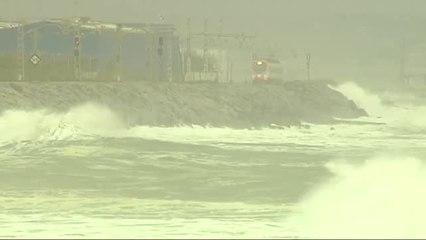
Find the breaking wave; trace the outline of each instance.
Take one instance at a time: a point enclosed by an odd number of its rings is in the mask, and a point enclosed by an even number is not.
[[[404,105],[390,104],[385,104],[384,99],[380,96],[364,89],[352,82],[348,82],[340,85],[336,89],[355,102],[360,107],[367,111],[371,118],[373,118],[377,121],[386,123],[390,127],[399,130],[414,132],[419,131],[426,131],[426,106],[415,106],[411,104]]]
[[[426,164],[417,158],[403,157],[380,156],[368,160],[358,166],[346,163],[338,162],[331,163],[326,166],[335,176],[309,195],[298,207],[298,212],[290,219],[296,227],[296,231],[309,238],[371,238],[426,238],[426,224],[424,220],[426,213],[426,207],[424,203],[426,199]]]
[[[4,112],[0,117],[0,143],[5,143],[27,141],[47,142],[52,141],[109,138],[133,138],[185,144],[192,144],[214,146],[222,148],[243,149],[249,149],[253,151],[281,151],[285,150],[292,151],[307,151],[308,149],[318,151],[320,147],[330,149],[348,146],[348,138],[352,139],[350,146],[366,147],[365,134],[359,134],[354,138],[354,132],[365,132],[371,140],[383,144],[386,136],[374,126],[365,126],[353,125],[335,126],[332,131],[329,126],[307,124],[306,128],[294,127],[283,129],[274,129],[270,128],[260,129],[241,129],[219,128],[196,126],[165,127],[137,126],[129,128],[124,125],[119,117],[107,107],[94,104],[87,104],[70,109],[67,113],[54,113],[46,110],[32,111],[13,110]]]
[[[60,140],[93,135],[107,135],[124,127],[119,117],[108,108],[103,106],[91,103],[87,103],[73,108],[66,113],[57,113],[44,110],[31,111],[17,110],[10,110],[3,112],[0,116],[0,131],[1,133],[0,140],[4,142],[15,141],[38,140]]]
[[[320,145],[332,148],[348,145],[348,139],[351,139],[349,146],[368,147],[373,145],[380,146],[389,145],[390,138],[388,129],[398,130],[398,134],[421,134],[426,130],[426,107],[403,107],[386,105],[378,95],[371,93],[352,83],[346,83],[335,88],[361,107],[367,110],[370,115],[369,120],[386,124],[365,126],[349,124],[336,126],[306,124],[307,128],[300,128],[296,127],[281,129],[268,128],[264,129],[247,129],[213,128],[197,126],[183,126],[170,128],[143,126],[128,128],[119,115],[106,106],[93,103],[89,103],[72,108],[67,112],[61,113],[44,110],[29,111],[19,110],[10,110],[3,112],[0,116],[0,142],[15,142],[33,140],[51,141],[60,140],[75,140],[85,138],[111,137],[116,138],[140,138],[163,141],[193,144],[197,143],[220,146],[232,143],[232,149],[237,147],[237,143],[244,148],[257,146],[259,150],[265,149],[258,143],[267,144],[277,144],[277,150],[282,151],[282,144],[296,144],[309,146],[313,149]],[[398,144],[397,139],[393,143]]]
[[[92,139],[97,138],[135,138],[160,141],[216,146],[222,148],[243,149],[277,151],[287,150],[292,151],[316,151],[336,149],[342,147],[374,147],[398,146],[400,140],[391,138],[388,132],[382,129],[387,126],[346,124],[334,126],[307,124],[303,127],[293,127],[281,129],[270,128],[258,129],[239,129],[192,126],[166,127],[137,126],[129,128],[116,113],[106,106],[92,103],[89,103],[71,108],[67,113],[59,113],[46,110],[31,111],[17,110],[9,110],[0,115],[0,143],[27,141],[44,141]],[[417,138],[413,140],[417,145]]]

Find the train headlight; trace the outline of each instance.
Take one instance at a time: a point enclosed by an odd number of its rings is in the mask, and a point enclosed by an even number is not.
[[[264,63],[262,61],[258,61],[257,64],[258,65],[262,65]]]

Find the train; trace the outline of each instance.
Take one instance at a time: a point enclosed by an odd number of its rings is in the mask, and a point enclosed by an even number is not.
[[[284,69],[283,65],[280,60],[279,60],[275,58],[255,58],[252,65],[252,78],[253,82],[257,83],[260,82],[281,82],[285,80],[284,73]]]

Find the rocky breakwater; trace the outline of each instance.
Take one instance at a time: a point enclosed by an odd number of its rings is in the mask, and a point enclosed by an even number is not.
[[[129,126],[140,125],[161,126],[194,125],[238,128],[298,125],[302,122],[321,123],[332,123],[334,118],[356,118],[368,114],[363,110],[359,108],[342,94],[328,87],[327,82],[314,82],[297,81],[286,83],[282,85],[262,84],[224,84],[202,83],[160,83],[138,82],[104,83],[86,82],[82,83],[70,82],[26,82],[0,83],[0,112],[11,109],[30,110],[46,109],[56,112],[67,112],[70,108],[87,103],[94,103],[109,107],[113,111]]]

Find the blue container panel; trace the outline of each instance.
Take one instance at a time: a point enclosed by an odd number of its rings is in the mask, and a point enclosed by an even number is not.
[[[146,65],[148,59],[149,61],[149,57],[147,49],[146,40],[145,36],[141,34],[128,34],[123,38],[122,59],[122,66],[124,71],[130,76],[134,78],[141,77],[146,77],[147,70]]]
[[[155,81],[161,79],[166,79],[167,68],[171,63],[173,78],[180,81],[183,78],[181,57],[178,37],[172,36],[172,32],[159,31],[151,35],[140,33],[130,33],[124,34],[122,41],[121,56],[121,65],[123,73],[132,79],[139,80],[146,80]],[[51,23],[41,22],[43,23],[29,24],[24,27],[25,32],[30,33],[25,36],[25,50],[28,55],[34,52],[35,44],[37,42],[37,50],[42,54],[59,54],[63,55],[74,56],[75,44],[75,35],[71,32],[65,32],[62,25]],[[119,43],[117,37],[117,33],[113,31],[104,31],[100,32],[88,30],[85,30],[81,39],[81,56],[84,58],[88,57],[96,59],[96,64],[95,69],[100,72],[105,71],[111,71],[111,66],[117,63]],[[0,31],[0,53],[17,53],[17,48],[18,33],[17,29],[4,29]],[[165,48],[162,55],[158,55],[159,43],[159,37],[163,37],[165,46],[172,46],[172,55],[170,64],[170,55],[169,49]],[[36,28],[38,32],[38,40],[34,41],[34,35],[30,32]],[[165,42],[172,40],[172,42]]]
[[[17,51],[17,42],[18,38],[17,29],[2,29],[4,30],[0,30],[0,51],[3,53],[16,53]]]
[[[86,35],[81,41],[82,56],[91,57],[95,58],[97,61],[97,67],[99,71],[108,70],[109,66],[116,61],[117,49],[118,48],[115,33],[111,32],[104,32],[100,33],[95,33],[90,35]]]
[[[51,24],[38,29],[38,50],[43,53],[52,54],[60,54],[69,55],[73,53],[74,45],[73,37],[69,34],[62,33],[60,27],[56,25]],[[34,49],[33,37],[30,33],[26,40],[26,50],[30,52],[35,50]]]

